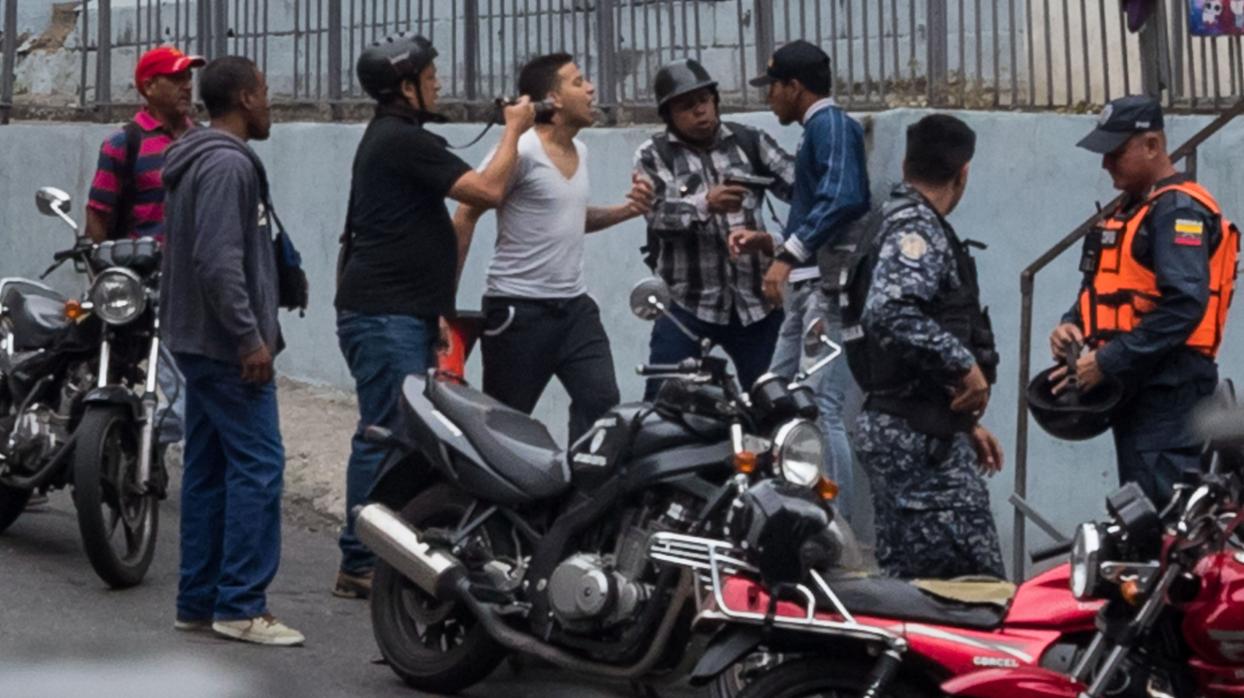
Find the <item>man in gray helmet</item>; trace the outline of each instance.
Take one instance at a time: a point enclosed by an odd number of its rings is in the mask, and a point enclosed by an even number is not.
[[[794,161],[769,135],[749,126],[720,120],[717,84],[698,62],[687,58],[667,64],[658,71],[654,85],[660,115],[668,128],[642,144],[634,157],[636,174],[652,183],[655,201],[647,214],[648,234],[645,260],[670,287],[673,303],[671,314],[694,335],[720,346],[732,359],[740,382],[747,387],[768,368],[782,320],[782,310],[766,301],[762,289],[765,273],[772,260],[765,251],[746,251],[732,258],[728,244],[731,229],[765,230],[761,212],[763,189],[738,183],[738,176],[771,178],[767,191],[789,202],[794,184]],[[685,335],[674,321],[664,316],[655,323],[650,343],[651,363],[674,363],[699,354],[698,343]],[[646,396],[651,400],[660,384],[650,380]]]
[[[336,301],[339,343],[357,387],[360,416],[347,469],[346,522],[339,541],[343,557],[333,594],[360,599],[369,595],[375,558],[355,536],[353,509],[364,501],[384,454],[384,448],[365,442],[361,432],[369,425],[396,427],[401,383],[407,374],[424,372],[434,363],[439,319],[453,312],[458,256],[456,235],[444,198],[482,207],[498,206],[516,163],[518,137],[534,123],[534,110],[526,97],[505,109],[505,128],[495,155],[486,168],[476,171],[448,150],[446,140],[424,128],[426,123],[446,120],[435,112],[439,90],[433,45],[421,36],[397,35],[367,48],[356,63],[360,86],[377,101],[375,116],[366,129],[354,159],[351,189],[339,263]]]

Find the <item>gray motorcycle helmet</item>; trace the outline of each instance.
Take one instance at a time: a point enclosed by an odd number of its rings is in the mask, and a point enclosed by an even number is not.
[[[365,49],[357,60],[356,71],[359,82],[368,95],[380,102],[388,101],[400,93],[401,82],[405,79],[414,79],[439,55],[429,40],[419,35],[407,35],[403,33],[383,39]]]
[[[664,115],[670,101],[680,96],[705,88],[712,89],[716,95],[718,84],[701,64],[693,59],[682,59],[663,65],[658,71],[654,80],[654,92],[657,99],[658,110]]]

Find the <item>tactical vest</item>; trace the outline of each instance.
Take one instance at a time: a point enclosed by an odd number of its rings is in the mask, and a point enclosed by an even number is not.
[[[893,229],[889,222],[901,211],[924,203],[920,198],[909,195],[898,195],[891,198],[867,225],[860,226],[860,239],[847,243],[846,262],[826,285],[826,290],[838,299],[843,325],[843,338],[849,366],[856,381],[867,394],[865,407],[905,418],[919,431],[943,437],[971,429],[977,419],[972,415],[953,412],[949,409],[951,400],[948,388],[882,345],[876,337],[864,330],[861,320],[871,280],[885,238]],[[953,255],[960,284],[958,288],[946,290],[924,309],[925,313],[970,350],[990,384],[995,382],[999,358],[988,312],[980,304],[976,265],[967,245],[947,226],[943,226]]]
[[[1198,183],[1186,181],[1158,189],[1129,215],[1119,210],[1093,230],[1086,239],[1081,265],[1085,280],[1078,302],[1080,317],[1091,345],[1101,345],[1117,334],[1130,332],[1139,325],[1144,315],[1153,310],[1160,296],[1155,272],[1141,264],[1132,254],[1135,239],[1144,221],[1161,195],[1170,192],[1182,192],[1196,200],[1214,215],[1220,230],[1220,238],[1209,259],[1210,275],[1209,296],[1205,312],[1197,326],[1185,342],[1188,347],[1211,358],[1215,357],[1220,346],[1233,293],[1240,240],[1239,230],[1223,216],[1215,199]],[[1208,244],[1208,231],[1202,230],[1200,221],[1176,223],[1176,244]]]

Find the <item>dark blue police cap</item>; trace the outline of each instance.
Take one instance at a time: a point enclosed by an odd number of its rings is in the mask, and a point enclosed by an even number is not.
[[[1156,99],[1146,96],[1127,96],[1108,103],[1100,114],[1097,127],[1077,144],[1080,147],[1099,154],[1111,154],[1124,145],[1132,135],[1138,133],[1163,130],[1164,126],[1163,114],[1160,104]]]

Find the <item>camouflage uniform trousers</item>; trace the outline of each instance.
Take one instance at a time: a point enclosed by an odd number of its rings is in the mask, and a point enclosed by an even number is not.
[[[870,480],[876,516],[876,557],[884,573],[901,578],[948,578],[971,575],[1005,576],[999,540],[984,480],[977,469],[977,456],[967,434],[957,434],[951,439],[941,439],[913,430],[904,418],[865,409],[858,418],[855,442],[858,457]]]

